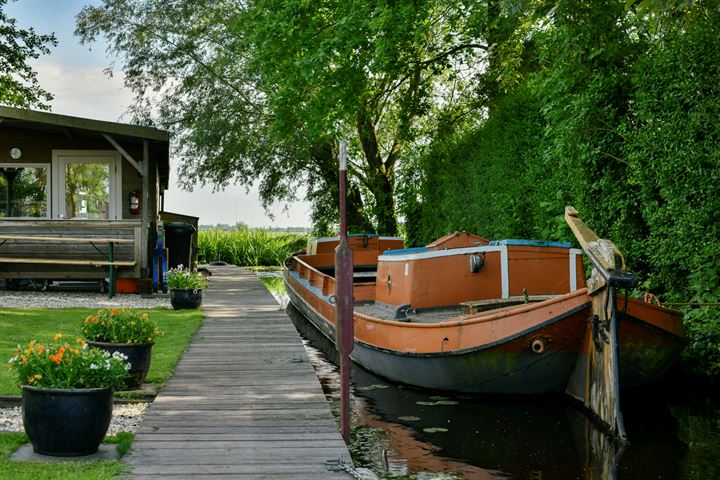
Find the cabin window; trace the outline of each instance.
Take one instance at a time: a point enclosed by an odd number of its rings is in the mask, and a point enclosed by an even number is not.
[[[120,193],[121,189],[120,166],[119,155],[113,151],[54,151],[55,185],[55,202],[54,209],[56,218],[96,220],[105,220],[121,218]]]
[[[0,218],[45,218],[49,217],[48,205],[49,189],[48,177],[49,165],[37,164],[1,164],[0,169]]]

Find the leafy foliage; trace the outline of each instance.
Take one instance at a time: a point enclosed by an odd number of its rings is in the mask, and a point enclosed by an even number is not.
[[[27,108],[34,107],[45,109],[50,108],[44,103],[53,99],[52,95],[40,87],[36,73],[28,63],[28,59],[36,59],[43,54],[48,54],[50,50],[49,46],[58,45],[54,34],[44,35],[37,34],[33,28],[27,29],[18,28],[16,20],[7,16],[2,10],[8,0],[0,0],[0,104]]]
[[[350,139],[350,229],[395,234],[397,229],[394,194],[396,169],[408,149],[424,140],[438,110],[466,105],[475,65],[486,57],[487,46],[473,26],[485,22],[484,4],[471,1],[452,3],[430,0],[403,2],[332,0],[317,5],[299,0],[262,0],[222,3],[214,2],[145,0],[132,3],[104,0],[101,5],[85,7],[79,15],[76,33],[87,43],[102,35],[107,39],[110,53],[121,59],[127,85],[138,95],[134,110],[139,121],[150,122],[154,112],[160,125],[174,131],[181,163],[181,179],[188,187],[198,180],[222,187],[233,181],[248,186],[258,180],[262,202],[291,201],[302,186],[314,207],[313,217],[320,230],[329,230],[337,219],[337,139]]]
[[[654,290],[667,301],[717,302],[720,298],[720,238],[719,223],[720,129],[716,120],[720,114],[719,65],[720,42],[716,34],[720,24],[720,15],[715,2],[641,2],[626,10],[624,2],[609,0],[594,3],[558,2],[549,10],[537,7],[530,33],[540,61],[524,69],[519,83],[496,100],[485,122],[476,127],[457,129],[436,136],[420,160],[419,185],[406,195],[407,220],[415,225],[407,228],[410,244],[423,244],[451,230],[465,229],[490,237],[525,237],[559,240],[573,239],[561,218],[565,205],[575,205],[592,228],[617,244],[639,276],[644,290]],[[712,374],[720,373],[720,311],[703,308],[685,312],[688,339],[687,364],[697,372]]]

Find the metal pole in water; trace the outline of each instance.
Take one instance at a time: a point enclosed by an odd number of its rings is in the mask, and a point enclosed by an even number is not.
[[[354,331],[353,318],[353,266],[352,251],[348,244],[347,233],[346,189],[347,171],[346,143],[343,139],[340,143],[339,168],[339,209],[340,221],[339,244],[335,252],[336,313],[336,346],[338,351],[341,388],[340,407],[340,430],[346,444],[350,444],[350,354],[353,348]]]

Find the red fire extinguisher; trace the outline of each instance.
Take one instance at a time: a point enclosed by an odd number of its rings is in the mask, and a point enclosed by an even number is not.
[[[141,197],[137,191],[134,190],[129,193],[129,209],[131,214],[138,214],[141,204]]]

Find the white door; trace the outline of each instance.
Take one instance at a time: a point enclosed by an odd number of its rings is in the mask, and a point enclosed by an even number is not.
[[[121,165],[119,153],[115,151],[71,150],[53,150],[53,183],[54,189],[53,218],[96,220],[113,220],[122,218],[121,187]]]

